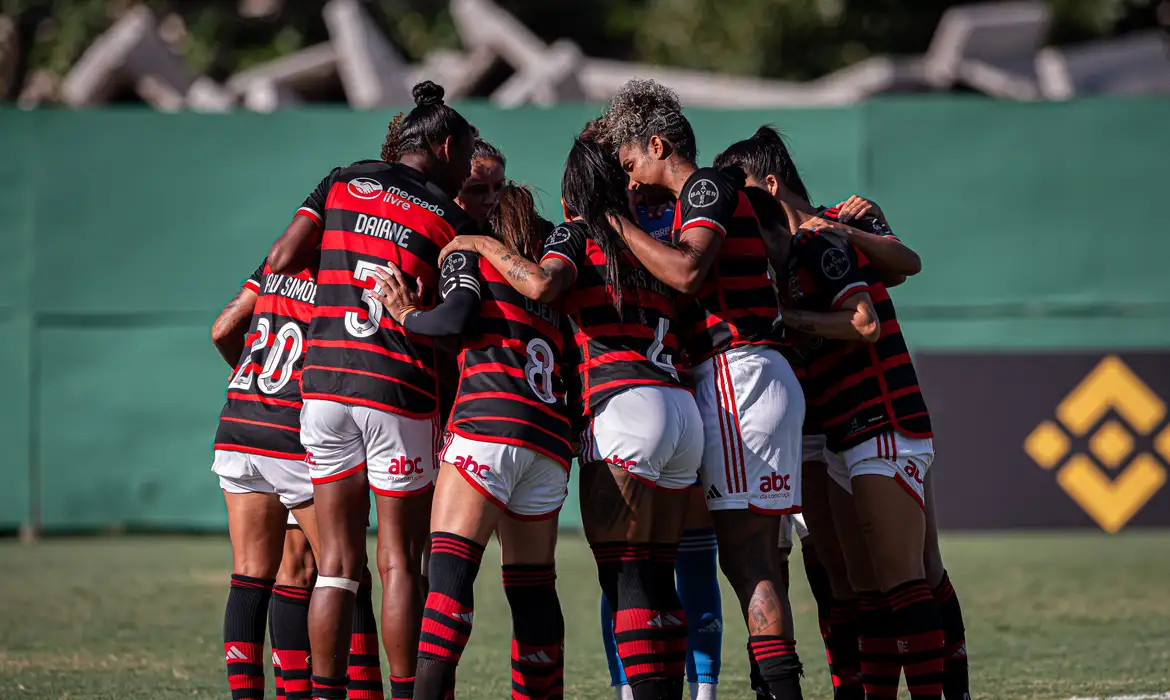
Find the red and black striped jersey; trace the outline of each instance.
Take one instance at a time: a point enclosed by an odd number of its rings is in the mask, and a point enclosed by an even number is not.
[[[306,455],[300,441],[301,377],[305,348],[305,340],[312,316],[317,288],[312,274],[307,269],[293,276],[274,274],[264,261],[243,286],[258,293],[243,353],[228,386],[226,403],[221,413],[214,446],[216,450],[245,452],[283,459],[302,460]]]
[[[893,429],[909,437],[924,439],[933,436],[929,413],[921,393],[915,369],[903,336],[893,303],[877,271],[863,254],[850,247],[849,255],[832,254],[830,259],[820,261],[823,276],[840,274],[847,259],[851,271],[856,264],[856,273],[846,271],[842,276],[853,274],[857,284],[863,284],[870,297],[881,328],[880,338],[873,344],[826,339],[811,355],[807,370],[808,378],[807,403],[819,418],[832,450],[840,452]],[[863,219],[850,224],[873,229]],[[827,210],[820,215],[830,218],[836,217]],[[816,267],[817,261],[810,261],[806,267]],[[809,236],[811,240],[823,239],[819,236]]]
[[[622,302],[620,313],[614,306],[615,291],[608,284],[606,274],[607,256],[582,222],[570,221],[555,228],[544,243],[542,261],[554,258],[565,261],[575,272],[575,281],[561,299],[561,307],[568,317],[576,351],[576,381],[570,379],[572,398],[578,400],[585,414],[592,414],[610,397],[634,385],[657,385],[680,386],[676,364],[679,354],[679,344],[672,323],[675,313],[674,292],[651,274],[629,253],[621,269]]]
[[[561,372],[565,338],[561,312],[553,307],[524,297],[489,263],[473,252],[453,252],[443,261],[440,290],[443,299],[457,289],[473,290],[480,298],[479,312],[462,334],[459,360],[460,378],[448,431],[471,439],[520,446],[545,454],[567,468],[571,459],[570,425],[566,412]]]
[[[436,412],[437,392],[434,345],[431,338],[406,333],[383,309],[380,303],[367,292],[375,285],[374,271],[392,261],[409,278],[421,278],[429,305],[438,286],[438,253],[455,235],[476,233],[475,223],[448,196],[416,170],[406,166],[378,161],[364,161],[330,172],[297,212],[314,219],[323,229],[317,282],[319,287],[302,380],[302,397],[356,404],[413,417],[429,417]]]
[[[680,303],[680,321],[686,332],[686,350],[689,360],[696,365],[731,347],[754,344],[780,345],[778,328],[779,308],[777,294],[768,273],[768,257],[756,215],[745,193],[724,173],[713,168],[700,168],[689,177],[682,189],[677,204],[673,226],[675,240],[690,227],[707,227],[716,231],[724,238],[720,251],[707,276],[692,299]]]

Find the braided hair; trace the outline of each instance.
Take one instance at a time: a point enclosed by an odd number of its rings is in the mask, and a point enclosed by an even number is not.
[[[461,114],[443,102],[445,92],[443,88],[431,81],[424,81],[413,86],[412,93],[416,106],[407,114],[399,113],[389,123],[381,154],[382,160],[389,163],[397,162],[404,154],[430,150],[434,146],[440,144],[449,136],[458,140],[475,138],[476,130]]]
[[[629,81],[615,94],[600,121],[600,130],[604,144],[615,151],[622,146],[632,144],[644,149],[651,136],[658,136],[671,145],[680,158],[691,163],[695,162],[697,155],[697,146],[692,126],[682,112],[682,107],[677,93],[656,81],[635,79]]]

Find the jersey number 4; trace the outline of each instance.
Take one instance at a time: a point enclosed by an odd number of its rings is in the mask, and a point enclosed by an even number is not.
[[[294,322],[287,323],[271,338],[271,321],[267,318],[261,317],[257,322],[256,337],[229,385],[229,390],[249,391],[252,387],[254,368],[258,364],[253,358],[261,359],[263,363],[258,379],[258,389],[265,394],[277,394],[290,380],[293,373],[293,367],[302,354],[304,343],[302,331],[299,325]],[[271,348],[266,358],[263,353]]]
[[[673,363],[673,356],[665,353],[664,341],[669,329],[669,318],[659,318],[653,342],[648,349],[647,358],[650,362],[669,374],[677,381],[678,375]]]

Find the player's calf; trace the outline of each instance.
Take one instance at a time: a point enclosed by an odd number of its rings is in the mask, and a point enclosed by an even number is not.
[[[563,680],[560,676],[563,670],[564,621],[555,585],[556,576],[554,564],[505,564],[502,571],[504,590],[511,609],[513,629],[512,660],[513,698],[527,698],[531,700],[545,700],[562,691]]]
[[[424,611],[419,647],[414,696],[415,700],[443,700],[449,692],[453,692],[455,670],[470,635],[474,618],[474,600],[473,587],[485,548],[472,540],[452,533],[436,532],[431,534],[431,549],[429,579],[430,588]]]

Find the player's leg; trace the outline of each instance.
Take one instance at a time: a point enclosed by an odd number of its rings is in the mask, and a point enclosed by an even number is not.
[[[289,700],[308,700],[311,690],[311,684],[308,660],[310,650],[308,630],[308,611],[313,581],[316,575],[316,564],[309,541],[291,513],[285,531],[283,556],[277,574],[269,611],[269,626],[278,700],[283,697]]]
[[[418,647],[417,671],[413,697],[419,700],[441,700],[455,693],[455,672],[472,630],[474,615],[474,585],[486,545],[498,523],[510,493],[509,466],[515,459],[516,448],[453,436],[442,451],[430,524],[429,589],[424,610]]]
[[[367,561],[365,542],[369,503],[366,452],[361,430],[353,418],[352,407],[329,401],[305,400],[301,415],[301,440],[309,454],[314,500],[313,512],[316,527],[318,575],[309,607],[309,628],[312,656],[312,697],[330,700],[345,698],[348,662],[355,602]],[[307,535],[312,539],[307,512],[299,514],[305,518]]]
[[[684,529],[675,566],[675,574],[678,592],[688,619],[687,658],[687,677],[692,700],[715,700],[721,662],[723,626],[716,539],[713,522],[707,509],[702,485],[698,484],[689,491]]]
[[[946,700],[970,700],[968,662],[965,635],[965,628],[961,606],[943,562],[939,542],[935,500],[931,472],[928,471],[925,481],[926,539],[924,562],[927,580],[940,607],[945,633],[945,654],[943,692]]]
[[[543,700],[563,697],[564,642],[564,620],[556,588],[555,553],[557,538],[557,517],[565,497],[568,473],[562,465],[541,455],[533,453],[509,500],[507,514],[500,520],[498,530],[501,549],[503,586],[512,613],[513,642],[512,646],[513,698]]]
[[[233,556],[233,566],[229,593],[224,613],[224,649],[229,684],[234,700],[264,697],[264,641],[269,603],[283,548],[283,538],[287,512],[274,490],[249,464],[247,455],[241,453],[217,452],[214,470],[219,474],[227,508]]]
[[[719,544],[719,564],[736,594],[749,631],[749,658],[758,666],[761,683],[773,697],[783,700],[801,697],[799,681],[801,666],[795,648],[790,605],[784,584],[779,538],[781,514],[799,507],[801,428],[805,411],[801,388],[786,361],[775,351],[747,348],[728,351],[701,365],[697,370],[696,398],[703,416],[706,443],[702,474]]]
[[[860,700],[865,696],[860,671],[857,599],[848,577],[848,572],[835,525],[829,491],[831,481],[824,458],[824,439],[810,441],[806,435],[806,459],[802,468],[803,517],[807,526],[808,537],[802,538],[802,553],[807,577],[817,603],[818,617],[834,686],[834,700]]]
[[[850,470],[854,504],[860,528],[871,556],[878,584],[890,608],[890,623],[895,636],[896,648],[912,700],[937,700],[941,699],[945,637],[940,609],[926,581],[922,552],[925,546],[926,530],[923,481],[933,459],[933,450],[928,441],[914,441],[890,432],[847,451],[844,455]]]

